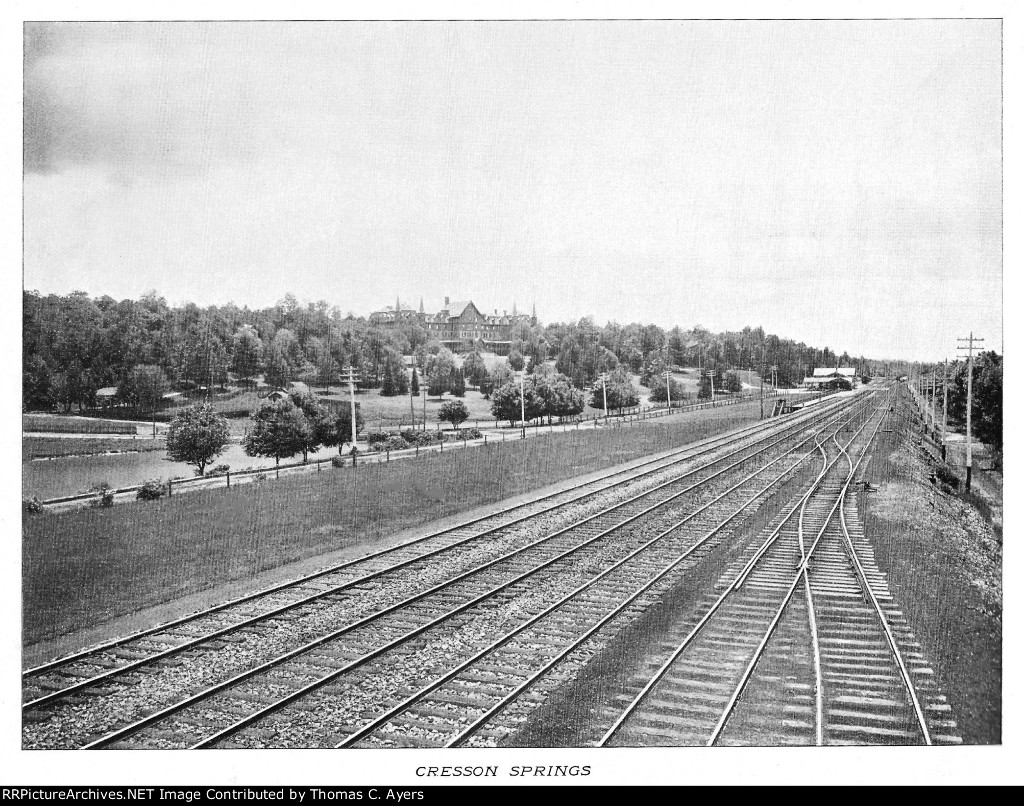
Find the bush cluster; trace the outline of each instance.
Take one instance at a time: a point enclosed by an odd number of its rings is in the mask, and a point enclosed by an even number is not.
[[[413,430],[402,430],[401,437],[407,442],[409,446],[428,446],[440,442],[442,438],[441,436],[442,432],[434,430],[419,431]]]
[[[160,479],[150,479],[142,483],[137,491],[136,498],[139,500],[158,500],[166,494],[167,490],[166,484]]]
[[[402,431],[398,434],[383,434],[379,432],[373,433],[373,440],[367,435],[369,446],[371,450],[382,452],[386,450],[395,451],[413,448],[417,446],[424,447],[434,446],[442,442],[455,442],[482,438],[483,434],[478,428],[470,427],[461,429],[457,431],[442,431],[434,430],[420,431],[408,429]]]
[[[938,465],[935,471],[935,475],[938,481],[955,491],[959,490],[960,482],[959,478],[954,471],[943,465]]]
[[[90,491],[96,494],[96,498],[92,501],[90,505],[95,508],[108,508],[114,506],[114,493],[107,481],[102,483],[94,485]]]

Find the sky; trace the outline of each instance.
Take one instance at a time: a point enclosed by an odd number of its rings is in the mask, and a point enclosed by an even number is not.
[[[482,310],[535,308],[543,323],[580,318],[728,329],[756,326],[810,344],[881,358],[935,359],[956,354],[956,339],[972,330],[1002,350],[1001,26],[999,20],[779,21],[658,22],[28,23],[25,28],[24,287],[38,291],[136,297],[154,288],[172,303],[271,305],[289,292],[364,316],[395,301],[438,310],[445,297],[474,300]]]

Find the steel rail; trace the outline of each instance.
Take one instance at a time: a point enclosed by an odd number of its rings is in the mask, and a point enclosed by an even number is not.
[[[110,733],[79,749],[96,749],[107,746],[196,703],[359,628],[363,627],[399,609],[457,583],[511,557],[533,548],[604,514],[651,493],[652,489],[529,544],[467,571],[460,575],[371,614],[271,660],[212,686],[187,698]],[[434,626],[556,562],[588,546],[598,540],[701,486],[768,449],[756,451],[731,465],[616,524],[596,535],[529,570],[510,581],[502,584],[453,609],[425,625],[412,630],[374,652],[380,654]],[[331,676],[312,685],[318,688],[375,656],[367,655],[349,664]],[[220,739],[228,730],[235,732],[246,726],[238,722],[208,740]],[[761,473],[786,457],[787,453],[764,466],[754,474]],[[272,706],[273,711],[288,703],[279,701]],[[769,447],[785,442],[792,437],[786,437],[778,440]],[[305,689],[300,689],[295,698],[305,693]],[[809,436],[797,444],[807,443]],[[251,716],[262,715],[262,711]]]
[[[502,699],[446,743],[444,747],[454,747],[461,744],[495,716],[514,702],[539,679],[545,675],[566,657],[581,646],[591,637],[606,626],[612,619],[619,615],[630,605],[685,560],[694,552],[775,486],[795,468],[813,454],[812,449],[789,469],[753,495],[747,501],[650,580],[563,650]],[[563,602],[578,593],[582,588],[564,598]],[[448,679],[432,687],[443,684]]]
[[[346,581],[337,585],[185,641],[176,645],[100,673],[22,704],[23,712],[63,699],[77,692],[180,653],[209,641],[271,619],[291,610],[351,588],[483,537],[500,529],[504,529],[547,512],[570,504],[636,478],[635,477],[580,495],[570,501],[560,503],[485,531],[468,536],[454,543]],[[791,438],[787,432],[804,427],[804,422],[795,426],[791,425],[768,437],[730,452],[721,457],[604,509],[548,536],[476,568],[482,570],[525,549],[531,548],[581,525],[704,471],[738,454],[743,453],[782,433],[786,435],[754,451],[731,465],[684,490],[662,503],[666,503]],[[659,468],[640,475],[659,472],[664,468]],[[667,467],[686,459],[671,462]],[[463,578],[457,576],[452,582]]]
[[[205,609],[91,646],[22,671],[22,678],[39,675],[93,655],[182,625],[222,611],[314,580],[442,536],[538,503],[637,469],[669,460],[666,464],[642,472],[510,521],[491,528],[465,539],[473,539],[576,502],[590,496],[710,453],[729,443],[750,436],[758,431],[780,433],[800,426],[826,412],[804,412],[805,418],[800,422],[791,419],[780,426],[778,421],[762,421],[727,434],[708,438],[622,470],[611,471],[569,488],[553,492],[488,513],[375,552],[226,601]],[[460,542],[419,555],[410,562],[425,558]],[[829,411],[834,411],[842,405],[842,401],[834,401]],[[398,565],[383,570],[396,570]]]
[[[927,746],[934,744],[914,685],[888,621],[867,578],[858,554],[851,538],[846,521],[844,507],[840,506],[841,530],[851,559],[864,590],[869,598],[878,617],[890,648],[900,670],[901,676],[914,708],[916,718]],[[843,496],[845,500],[846,491],[844,490]]]
[[[607,745],[649,693],[660,681],[705,625],[713,618],[727,598],[742,586],[751,572],[778,538],[786,524],[797,514],[804,502],[811,496],[826,474],[828,469],[838,461],[838,457],[822,470],[809,487],[782,518],[774,530],[765,539],[759,548],[718,598],[710,607],[668,658],[623,711],[599,741],[596,746],[602,747]]]
[[[222,738],[232,734],[289,705],[309,692],[327,685],[348,672],[373,660],[404,642],[448,620],[456,614],[515,584],[532,575],[536,571],[528,571],[516,579],[478,596],[474,601],[461,605],[438,617],[433,621],[364,655],[320,679],[309,684],[233,725],[227,727],[197,744],[194,748],[208,748]],[[710,508],[743,485],[784,459],[792,450],[738,481],[714,499],[703,505],[672,525],[667,533],[672,532],[704,511]],[[623,523],[609,528],[606,532],[591,539],[590,543],[621,528]],[[548,566],[578,549],[571,549],[543,564]],[[786,470],[783,476],[799,465],[799,461]],[[811,437],[806,437],[799,444],[807,442]],[[635,520],[648,512],[630,518]]]
[[[802,561],[797,573],[775,616],[766,630],[749,663],[727,703],[711,736],[707,742],[707,746],[713,746],[721,734],[730,716],[775,630],[780,622],[802,576],[805,572],[815,550],[820,543],[832,519],[844,500],[846,492],[875,435],[885,417],[879,419],[868,439],[863,452],[857,462],[851,469],[835,502],[832,506],[806,556]],[[852,444],[853,438],[846,445]],[[864,425],[857,433],[864,429]]]
[[[803,579],[809,626],[811,637],[813,665],[815,677],[815,706],[816,746],[823,746],[824,742],[823,725],[824,711],[823,692],[823,678],[821,668],[821,660],[817,626],[812,592],[807,565],[804,563]],[[811,498],[807,497],[801,505],[798,523],[798,542],[802,561],[806,558],[804,543],[805,521],[806,507]],[[823,468],[828,465],[827,453],[822,443],[818,445],[822,454]],[[837,432],[831,436],[838,447]]]
[[[501,584],[423,625],[352,661],[340,668],[267,706],[195,745],[192,749],[208,747],[271,714],[376,658],[504,590],[526,579],[542,569],[550,566],[590,544],[633,522],[666,503],[662,503],[613,526],[576,547],[572,548],[507,582]],[[672,529],[676,529],[699,515],[722,499],[787,457],[791,450],[750,474],[716,497],[689,514],[673,525]],[[795,468],[795,463],[786,473]],[[798,444],[807,442],[809,437]]]

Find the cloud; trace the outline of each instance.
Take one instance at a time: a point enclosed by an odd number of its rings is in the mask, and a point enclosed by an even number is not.
[[[460,23],[44,23],[26,27],[25,120],[25,276],[28,287],[136,295],[155,286],[170,298],[266,304],[289,291],[363,313],[402,295],[479,297],[481,306],[503,308],[537,299],[542,319],[576,316],[729,326],[772,320],[797,338],[821,326],[817,296],[840,294],[892,315],[883,293],[906,298],[927,282],[938,290],[926,315],[936,322],[949,317],[965,271],[976,287],[998,288],[1000,277],[1000,94],[998,22],[862,22],[838,23]],[[844,330],[865,331],[844,310],[825,324],[830,343]]]

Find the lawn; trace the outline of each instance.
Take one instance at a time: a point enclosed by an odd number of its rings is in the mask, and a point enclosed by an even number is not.
[[[26,644],[50,638],[229,581],[248,578],[261,571],[358,543],[371,550],[376,538],[494,502],[549,484],[698,440],[758,419],[758,405],[754,403],[690,413],[667,420],[645,421],[631,428],[570,431],[405,460],[343,469],[190,494],[154,502],[131,502],[108,509],[89,509],[25,517],[23,531],[23,630]]]
[[[364,422],[363,429],[368,431],[385,430],[396,430],[402,427],[409,427],[412,417],[409,394],[387,397],[379,395],[379,389],[357,391],[356,396]],[[478,391],[468,390],[462,399],[470,413],[466,426],[494,426],[494,418],[490,411],[490,401],[485,399]],[[438,422],[437,413],[443,404],[456,398],[446,393],[442,398],[426,397],[426,418],[428,427],[434,428]],[[347,391],[341,394],[333,387],[329,396],[320,388],[314,390],[321,399],[331,400],[348,405],[350,399]],[[424,400],[422,392],[414,401],[416,422],[422,424],[424,415]]]
[[[133,423],[112,422],[108,420],[43,414],[23,414],[23,432],[32,432],[75,433],[92,434],[135,434],[138,427]]]
[[[22,439],[22,455],[23,461],[39,458],[98,455],[112,453],[162,451],[166,449],[166,443],[163,438],[151,439],[142,437],[138,439],[87,438],[33,437]]]

